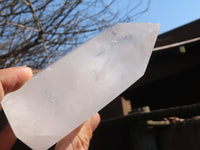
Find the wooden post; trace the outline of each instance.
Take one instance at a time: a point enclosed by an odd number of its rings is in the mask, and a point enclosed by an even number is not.
[[[131,113],[132,110],[131,101],[129,100],[124,99],[126,98],[121,97],[121,101],[122,105],[123,115],[128,115],[130,111]]]

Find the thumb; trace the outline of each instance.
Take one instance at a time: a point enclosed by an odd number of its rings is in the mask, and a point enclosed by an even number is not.
[[[32,74],[32,70],[30,68],[26,67],[15,67],[13,68],[9,68],[0,70],[0,102],[3,99],[4,95],[8,93],[16,90],[20,88],[25,82],[31,78]],[[0,104],[0,110],[2,109]]]
[[[61,140],[61,141],[57,143],[55,150],[87,150],[89,147],[90,141],[92,137],[92,134],[97,127],[100,122],[100,115],[97,113],[90,118],[84,123],[73,131],[68,135]]]
[[[31,78],[32,74],[32,72],[30,68],[23,66],[25,67],[17,67],[4,69],[0,70],[0,100],[2,100],[3,96],[8,93],[16,90],[20,88],[25,82]]]

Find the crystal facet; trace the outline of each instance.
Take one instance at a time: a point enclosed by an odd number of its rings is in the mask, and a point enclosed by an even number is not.
[[[18,138],[33,149],[42,150],[47,149],[64,137],[81,124],[96,112],[102,108],[116,97],[141,77],[144,73],[150,57],[159,29],[159,25],[151,23],[122,23],[116,25],[100,34],[68,54],[36,75],[30,80],[19,90],[10,94],[6,95],[2,102],[2,106],[14,132]]]

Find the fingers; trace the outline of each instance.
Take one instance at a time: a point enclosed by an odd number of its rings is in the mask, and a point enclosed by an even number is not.
[[[7,124],[5,127],[5,129],[1,132],[0,133],[0,149],[3,150],[10,150],[13,146],[16,140],[16,138],[12,130],[11,129],[10,125]]]
[[[97,113],[91,117],[88,121],[90,122],[90,126],[93,133],[95,131],[99,124],[101,119],[100,120],[100,115]]]
[[[0,70],[0,100],[2,100],[3,96],[7,93],[14,91],[20,88],[25,82],[31,78],[32,74],[32,72],[30,68],[26,67],[16,67],[12,68],[4,69]]]
[[[83,150],[87,150],[89,148],[89,144],[92,137],[92,134],[97,127],[100,122],[100,115],[97,113],[94,115],[84,123],[65,137],[59,142],[57,144],[55,150],[77,150],[79,149]]]
[[[8,93],[16,90],[20,88],[25,82],[31,78],[32,74],[32,72],[30,68],[26,67],[16,67],[12,68],[4,69],[0,70],[0,101],[3,99],[4,95]],[[5,150],[10,150],[14,144],[16,140],[16,138],[10,126],[11,125],[6,125],[3,131],[1,132],[0,133],[0,149]],[[2,109],[0,104],[0,110]]]

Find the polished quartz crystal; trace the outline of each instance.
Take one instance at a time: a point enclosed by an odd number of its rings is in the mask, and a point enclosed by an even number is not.
[[[31,148],[37,150],[43,150],[47,149],[57,142],[110,102],[121,93],[130,86],[144,74],[147,65],[155,43],[159,28],[159,24],[147,23],[120,23],[105,31],[69,53],[36,75],[30,80],[20,89],[5,96],[2,102],[3,109],[16,136]]]

